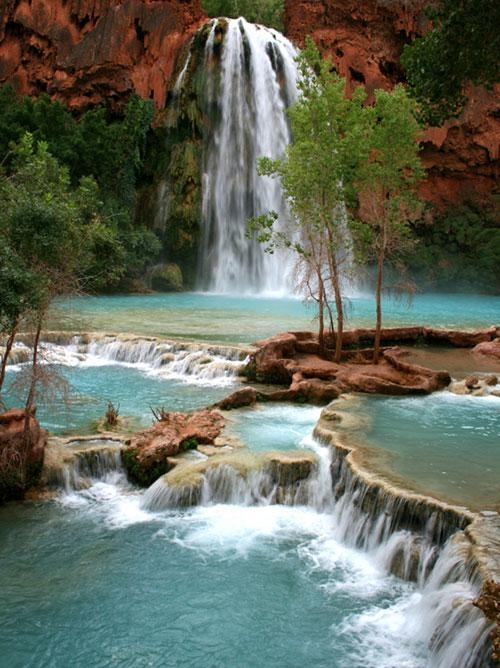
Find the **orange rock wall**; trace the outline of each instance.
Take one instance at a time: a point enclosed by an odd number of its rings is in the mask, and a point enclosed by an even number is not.
[[[0,82],[12,81],[19,92],[35,95],[45,91],[53,98],[62,100],[76,110],[89,107],[104,101],[118,106],[133,90],[143,97],[153,99],[160,109],[167,101],[168,83],[180,53],[205,17],[199,0],[3,0],[0,11]],[[428,0],[285,0],[286,11],[285,22],[287,35],[300,46],[306,34],[311,34],[323,52],[331,54],[341,74],[347,77],[351,88],[357,82],[364,83],[370,93],[377,87],[388,88],[402,79],[399,57],[404,45],[425,31],[427,23],[422,11]],[[429,129],[423,140],[422,157],[429,175],[422,187],[422,195],[442,209],[472,199],[484,204],[489,194],[499,194],[500,90],[499,86],[492,92],[476,89],[471,90],[469,103],[461,119],[449,122],[444,128]]]
[[[311,35],[322,52],[331,55],[340,74],[348,79],[350,89],[357,82],[363,83],[370,94],[376,88],[389,88],[403,79],[404,75],[398,63],[404,45],[424,33],[428,24],[422,10],[429,0],[285,0],[286,9],[285,22],[287,36],[301,46],[306,35]],[[475,201],[483,205],[490,194],[499,194],[500,112],[500,85],[490,92],[476,88],[470,89],[469,102],[460,119],[449,121],[443,128],[431,128],[425,134],[422,145],[422,158],[429,176],[422,187],[422,195],[441,209],[464,202]]]
[[[19,92],[35,95],[45,91],[52,97],[63,100],[75,109],[91,106],[106,100],[112,104],[122,101],[133,91],[145,98],[153,99],[159,108],[166,103],[167,86],[179,52],[205,18],[201,8],[201,0],[4,0],[0,16],[0,81],[12,81]]]

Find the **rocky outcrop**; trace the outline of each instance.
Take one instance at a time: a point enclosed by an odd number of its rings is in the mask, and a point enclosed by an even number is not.
[[[397,0],[287,0],[285,22],[287,36],[301,45],[305,36],[310,34],[323,52],[331,55],[339,73],[347,78],[351,89],[358,83],[364,84],[370,94],[377,88],[389,88],[405,78],[399,62],[403,46],[424,33],[428,25],[423,10],[429,0],[416,0],[410,3]],[[485,197],[498,190],[500,139],[500,84],[490,91],[480,88],[470,88],[468,98],[468,103],[461,117],[449,121],[442,127],[429,129],[422,138],[422,160],[429,174],[421,189],[421,195],[441,209],[467,201],[484,202]]]
[[[351,391],[392,395],[424,394],[446,388],[452,380],[447,371],[436,371],[403,361],[401,349],[392,347],[384,349],[381,361],[377,365],[371,362],[372,350],[358,347],[373,341],[374,330],[355,330],[346,333],[346,341],[351,350],[346,350],[340,363],[331,362],[327,349],[320,355],[319,343],[315,334],[303,332],[286,332],[257,343],[257,349],[251,356],[245,372],[248,377],[259,382],[285,385],[286,389],[261,394],[260,399],[275,400],[306,401],[319,404],[327,403],[341,394]],[[482,332],[461,333],[452,331],[447,333],[425,328],[387,329],[382,332],[382,341],[405,343],[423,340],[446,342],[450,345],[461,345],[471,347],[478,338],[491,337],[495,328]]]
[[[182,452],[195,448],[200,444],[212,444],[220,433],[224,425],[224,419],[218,411],[206,410],[189,413],[170,412],[162,414],[162,419],[151,427],[135,434],[126,442],[126,446],[122,451],[122,460],[129,478],[134,482],[143,486],[149,486],[158,478],[169,471],[173,464],[169,459]]]
[[[0,503],[13,499],[22,499],[28,489],[38,482],[42,469],[44,458],[44,452],[47,441],[47,432],[41,428],[35,417],[36,410],[34,408],[29,419],[29,428],[26,434],[25,429],[25,411],[21,409],[12,409],[0,415]]]
[[[119,104],[133,92],[154,101],[159,108],[165,107],[168,85],[179,53],[205,18],[200,0],[6,0],[0,13],[0,81],[11,81],[20,93],[35,95],[46,92],[53,98],[62,100],[71,107],[79,109],[102,103]]]

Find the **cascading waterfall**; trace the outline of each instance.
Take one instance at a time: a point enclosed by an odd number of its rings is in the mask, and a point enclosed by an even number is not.
[[[281,158],[290,139],[285,109],[296,97],[296,51],[289,41],[275,31],[240,20],[215,20],[205,46],[206,83],[205,88],[206,104],[212,119],[210,134],[205,138],[202,204],[202,235],[198,267],[199,287],[204,290],[226,293],[286,293],[291,291],[287,277],[287,266],[290,262],[283,253],[267,254],[259,243],[246,238],[246,225],[249,218],[273,210],[283,217],[286,210],[278,180],[257,176],[257,159],[261,156]],[[219,68],[213,66],[220,58]]]
[[[382,489],[377,493],[346,466],[344,454],[307,437],[302,443],[316,454],[317,460],[308,477],[299,481],[292,476],[288,483],[280,487],[267,468],[258,463],[254,470],[236,460],[234,464],[223,462],[194,475],[184,475],[186,483],[172,486],[163,478],[158,479],[145,494],[141,507],[154,511],[197,504],[208,506],[223,503],[243,506],[281,503],[287,505],[307,505],[332,516],[332,536],[344,545],[351,545],[368,553],[381,568],[418,583],[419,591],[400,612],[403,631],[431,652],[430,666],[434,668],[477,668],[488,665],[490,625],[472,602],[479,594],[482,583],[470,561],[470,543],[462,531],[471,518],[453,509],[409,497],[397,498]]]

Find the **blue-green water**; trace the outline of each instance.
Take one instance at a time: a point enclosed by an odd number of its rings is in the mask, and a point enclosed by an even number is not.
[[[428,598],[424,590],[386,575],[380,553],[366,554],[347,547],[339,538],[335,515],[304,507],[209,505],[193,509],[152,513],[141,508],[142,492],[130,487],[118,472],[80,492],[62,493],[54,502],[13,504],[0,509],[0,657],[8,668],[140,666],[286,667],[323,666],[333,668],[428,668],[434,664],[427,647],[436,626],[430,610],[437,610],[433,596],[443,602],[445,617],[455,596],[474,597],[467,584],[451,585],[449,599],[439,589]],[[195,295],[86,298],[60,303],[68,329],[122,331],[234,342],[249,342],[282,330],[311,328],[312,314],[300,302]],[[74,389],[69,411],[61,400],[48,399],[38,415],[53,432],[84,432],[103,415],[108,399],[139,426],[151,423],[150,406],[186,410],[210,404],[238,386],[236,377],[198,375],[203,362],[186,376],[149,362],[137,364],[103,358],[76,358],[58,351],[58,365]],[[256,450],[297,448],[310,431],[319,411],[315,408],[271,405],[230,414],[231,430]],[[429,476],[424,464],[442,445],[424,444],[414,427],[432,413],[436,395],[408,400],[361,398],[362,414],[372,414],[368,402],[374,401],[374,415],[393,428],[397,438],[406,431],[406,446],[388,447],[388,457],[405,450],[397,475]],[[410,310],[394,303],[389,325],[421,323],[451,327],[484,327],[499,320],[498,298],[421,297]],[[434,425],[449,416],[454,435],[446,446],[445,463],[467,462],[461,469],[472,472],[469,431],[486,432],[492,446],[499,424],[476,406],[470,416],[456,402],[457,413],[446,406],[435,416]],[[354,298],[351,324],[371,325],[371,300]],[[491,471],[491,446],[477,459]],[[413,423],[406,414],[422,401]],[[21,376],[19,368],[9,371],[9,382]],[[468,430],[456,427],[462,415]],[[435,492],[449,496],[449,489]]]
[[[79,331],[98,330],[219,341],[249,343],[283,331],[311,330],[315,328],[315,311],[313,305],[306,305],[299,299],[273,299],[260,297],[217,295],[202,293],[84,297],[59,300],[51,325],[55,328],[73,329]],[[500,323],[500,297],[475,295],[417,295],[409,305],[404,301],[385,299],[384,304],[384,322],[385,326],[408,325],[427,325],[446,328],[480,328]],[[347,326],[373,326],[375,309],[373,297],[358,295],[348,299]]]
[[[227,415],[228,424],[226,428],[230,434],[234,434],[251,449],[255,451],[284,450],[299,449],[304,438],[311,434],[322,410],[318,407],[284,404],[265,404],[249,409],[243,409]]]
[[[386,575],[369,556],[344,547],[336,540],[332,517],[307,508],[215,506],[158,514],[146,513],[139,508],[139,494],[115,480],[97,483],[87,491],[63,497],[58,501],[0,508],[0,584],[3,598],[0,608],[0,657],[8,668],[137,666],[280,667],[322,666],[332,668],[408,666],[412,668],[425,667],[427,654],[423,644],[411,636],[419,597],[414,587]]]
[[[357,441],[376,447],[367,457],[370,466],[386,471],[391,471],[419,491],[474,509],[500,510],[500,398],[493,396],[483,397],[459,396],[446,391],[423,397],[408,397],[398,398],[359,396],[349,411],[362,420],[355,432]]]
[[[37,404],[37,414],[40,421],[51,433],[58,434],[71,432],[90,433],[95,430],[97,423],[104,418],[109,400],[118,409],[121,417],[128,418],[130,427],[137,428],[151,425],[154,420],[152,410],[162,408],[174,411],[192,410],[202,408],[223,398],[232,389],[226,385],[201,385],[163,377],[153,374],[148,370],[121,364],[86,367],[82,366],[74,367],[56,365],[51,368],[69,383],[68,393],[58,393],[46,397],[41,392]],[[19,405],[19,393],[12,387],[16,380],[16,373],[10,373],[7,377],[7,389],[5,399],[7,406]]]

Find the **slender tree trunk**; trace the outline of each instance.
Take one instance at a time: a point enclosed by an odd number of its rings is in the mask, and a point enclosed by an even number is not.
[[[335,345],[334,361],[338,364],[341,360],[343,338],[344,318],[342,296],[337,264],[334,260],[332,263],[332,283],[334,291],[334,296],[336,309],[337,331]]]
[[[16,319],[6,343],[5,347],[5,351],[1,362],[0,369],[0,390],[1,392],[5,378],[7,361],[13,346],[17,333],[19,325],[19,319]]]
[[[386,241],[386,232],[384,227],[384,230],[382,242],[378,252],[377,261],[376,292],[376,322],[373,357],[373,362],[378,365],[380,358],[381,329],[382,327],[382,310],[381,301],[383,281],[383,270],[385,257]]]
[[[324,285],[323,280],[320,273],[318,272],[319,291],[318,300],[318,319],[319,323],[318,340],[320,349],[323,353],[325,347],[324,338],[324,315],[325,293]]]
[[[378,258],[377,266],[376,289],[376,323],[374,343],[373,360],[375,364],[379,364],[380,354],[381,330],[382,322],[381,296],[382,290],[383,260],[383,255],[380,251]]]
[[[38,379],[38,367],[39,363],[38,359],[40,338],[42,329],[43,318],[41,315],[38,320],[33,344],[32,367],[31,379],[25,406],[24,430],[23,435],[25,453],[27,453],[31,444],[30,418],[35,403],[36,387]]]

